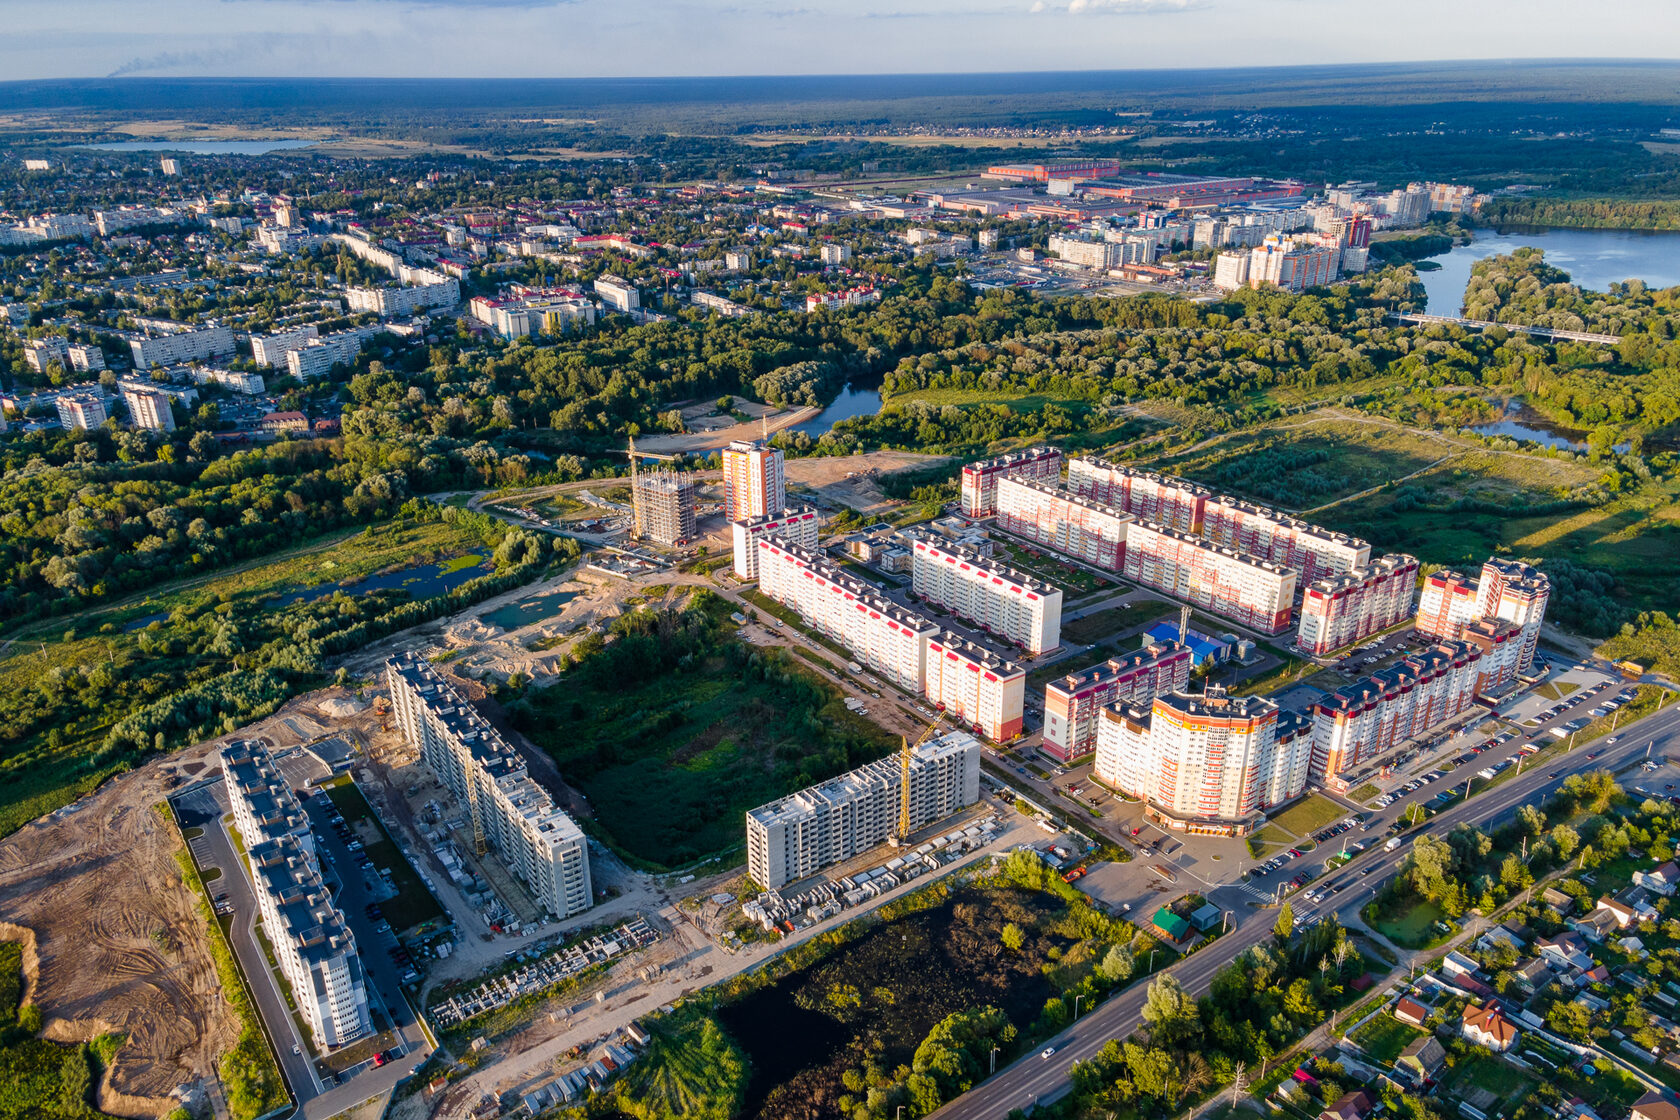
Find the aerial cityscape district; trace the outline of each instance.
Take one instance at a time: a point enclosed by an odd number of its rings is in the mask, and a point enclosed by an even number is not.
[[[135,77],[0,84],[0,1120],[458,1120],[1680,1120],[1680,166],[1680,63],[1597,60],[867,79],[335,80]]]

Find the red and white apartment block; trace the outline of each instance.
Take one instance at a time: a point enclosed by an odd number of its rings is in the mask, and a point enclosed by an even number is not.
[[[1118,572],[1124,566],[1127,543],[1127,528],[1134,518],[1116,507],[1082,497],[1045,483],[1005,476],[996,481],[997,526],[1005,531],[1103,570]]]
[[[1401,622],[1410,617],[1419,564],[1415,557],[1392,553],[1374,560],[1370,565],[1310,582],[1303,593],[1296,643],[1298,649],[1317,657],[1347,647]]]
[[[1212,543],[1294,570],[1303,584],[1370,564],[1371,547],[1368,542],[1334,532],[1256,504],[1222,496],[1206,502],[1202,533]]]
[[[1311,742],[1306,719],[1280,711],[1275,703],[1263,697],[1232,697],[1215,688],[1200,696],[1178,692],[1156,697],[1147,705],[1115,704],[1101,710],[1093,776],[1103,784],[1145,801],[1147,814],[1170,828],[1199,833],[1242,835],[1251,829],[1260,812],[1301,795],[1307,784]]]
[[[1133,521],[1128,528],[1123,570],[1126,578],[1187,601],[1206,610],[1270,635],[1286,630],[1291,620],[1297,575],[1293,570],[1164,527]]]
[[[1202,532],[1205,505],[1214,497],[1206,488],[1183,480],[1086,457],[1069,460],[1067,487],[1070,492],[1119,509],[1139,519],[1168,527],[1180,532],[1194,534]]]
[[[1043,445],[966,465],[961,471],[961,508],[965,516],[977,519],[991,517],[996,513],[996,484],[999,477],[1012,476],[1055,484],[1060,478],[1064,454],[1057,448]]]
[[[785,476],[783,452],[760,441],[736,440],[724,449],[721,457],[722,465],[726,520],[732,521],[779,514],[786,506]]]
[[[1347,789],[1347,774],[1469,709],[1482,689],[1485,669],[1482,649],[1470,642],[1450,639],[1405,658],[1401,662],[1326,696],[1314,708],[1311,780],[1338,791]]]
[[[816,552],[819,545],[819,516],[815,508],[810,506],[795,506],[774,515],[765,515],[738,520],[732,523],[733,537],[733,568],[736,575],[743,580],[755,580],[757,575],[758,541],[768,537],[775,537]]]
[[[1463,637],[1469,625],[1484,618],[1513,623],[1521,629],[1522,639],[1516,671],[1527,672],[1532,665],[1550,593],[1549,578],[1533,566],[1518,561],[1491,557],[1483,566],[1478,580],[1455,571],[1438,571],[1423,582],[1415,626],[1419,632],[1446,639]]]
[[[1065,763],[1088,756],[1096,749],[1098,718],[1102,708],[1119,703],[1146,705],[1155,697],[1187,688],[1193,666],[1193,651],[1176,641],[1149,644],[1138,650],[1047,684],[1042,749]]]
[[[955,632],[949,632],[928,642],[926,699],[956,721],[999,743],[1021,734],[1023,723],[1025,668],[968,642]]]
[[[798,612],[805,622],[852,652],[860,663],[902,689],[922,696],[999,742],[1021,733],[1025,672],[1020,666],[971,645],[956,635],[944,635],[936,624],[878,596],[873,588],[847,575],[815,551],[768,536],[758,541],[758,579],[761,592]]]
[[[1032,576],[998,564],[969,548],[923,536],[913,541],[912,568],[912,590],[918,597],[1018,646],[1035,656],[1059,647],[1063,591]]]

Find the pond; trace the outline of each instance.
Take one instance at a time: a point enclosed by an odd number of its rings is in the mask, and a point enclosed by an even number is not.
[[[481,616],[482,621],[504,631],[512,631],[558,614],[564,609],[565,605],[578,596],[578,592],[562,591],[521,600],[500,607]]]
[[[1603,292],[1612,283],[1638,278],[1654,289],[1680,285],[1680,231],[1646,231],[1515,228],[1476,231],[1471,245],[1457,246],[1445,254],[1430,259],[1442,267],[1420,273],[1420,279],[1428,294],[1427,311],[1439,315],[1458,315],[1462,312],[1463,298],[1474,263],[1489,256],[1507,254],[1522,246],[1542,249],[1547,263],[1569,273],[1573,282],[1583,288]]]
[[[330,581],[281,596],[270,601],[270,607],[279,608],[302,602],[312,602],[341,590],[351,594],[360,594],[380,590],[406,590],[414,599],[423,599],[448,592],[477,577],[491,573],[495,568],[487,555],[470,553],[440,562],[424,562],[342,583]]]
[[[1587,432],[1553,424],[1531,408],[1513,400],[1508,406],[1506,417],[1498,422],[1472,427],[1472,431],[1491,437],[1502,437],[1535,443],[1547,448],[1575,451],[1587,451]],[[1630,449],[1630,444],[1616,444],[1616,450],[1622,454]]]
[[[839,421],[862,415],[872,415],[879,412],[882,406],[882,396],[879,389],[863,389],[849,385],[817,416],[810,420],[794,426],[793,430],[804,432],[816,439],[827,433]]]
[[[88,149],[118,152],[176,152],[205,155],[260,155],[275,151],[302,149],[314,146],[320,141],[304,139],[274,139],[270,140],[174,141],[163,140],[151,141],[129,141],[82,145]]]

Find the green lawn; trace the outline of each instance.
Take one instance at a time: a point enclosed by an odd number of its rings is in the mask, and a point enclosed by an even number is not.
[[[1372,1018],[1349,1037],[1366,1051],[1378,1064],[1386,1067],[1393,1062],[1407,1045],[1419,1038],[1424,1037],[1425,1032],[1400,1021],[1387,1012]]]
[[[1375,903],[1368,905],[1361,914],[1368,924],[1393,944],[1407,949],[1428,949],[1444,943],[1458,930],[1455,924],[1449,933],[1441,934],[1434,927],[1434,923],[1445,919],[1439,908],[1432,903],[1416,901],[1401,913],[1393,915],[1379,915],[1374,911]]]
[[[367,821],[377,828],[384,839],[366,845],[364,850],[376,870],[389,867],[397,894],[380,903],[381,911],[394,930],[400,934],[426,922],[444,917],[443,910],[373,812],[358,787],[352,781],[326,787],[327,795],[349,823]]]
[[[1270,818],[1272,822],[1301,837],[1309,837],[1314,832],[1348,815],[1347,808],[1324,796],[1314,794]]]
[[[1158,619],[1176,615],[1170,604],[1152,600],[1147,600],[1117,607],[1109,608],[1063,624],[1062,635],[1065,643],[1084,645],[1096,644],[1151,623]],[[1128,647],[1136,644],[1135,638],[1121,640]]]
[[[1361,803],[1365,803],[1376,797],[1379,792],[1378,787],[1372,783],[1367,783],[1349,793],[1349,799]]]
[[[1118,581],[1108,577],[1100,577],[1085,569],[1061,561],[1052,553],[1039,547],[1017,544],[1011,541],[997,540],[999,558],[1010,566],[1036,576],[1062,589],[1065,596],[1076,597],[1106,588],[1120,589]]]
[[[1513,1103],[1533,1088],[1534,1078],[1500,1056],[1473,1052],[1474,1056],[1456,1066],[1446,1080],[1445,1092],[1461,1095],[1473,1089],[1492,1094],[1503,1106]],[[1497,1109],[1483,1109],[1491,1114]]]

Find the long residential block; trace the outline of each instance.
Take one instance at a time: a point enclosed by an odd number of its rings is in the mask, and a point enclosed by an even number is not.
[[[961,471],[961,509],[970,518],[987,518],[997,513],[997,481],[1004,477],[1013,477],[1055,485],[1060,479],[1064,455],[1058,448],[1042,445],[967,465]]]
[[[1032,576],[998,564],[974,550],[924,535],[912,541],[912,590],[917,596],[1036,655],[1060,646],[1060,626],[1063,591]]]
[[[525,763],[500,734],[426,662],[413,653],[388,661],[385,669],[396,721],[409,741],[465,807],[475,836],[482,835],[546,911],[562,919],[583,911],[593,905],[591,872],[586,838],[573,819],[555,805],[550,795],[529,777]]]
[[[1005,476],[996,481],[997,524],[1003,530],[1074,559],[1107,571],[1118,572],[1124,567],[1128,527],[1135,519],[1120,509],[1041,482]]]
[[[1370,543],[1281,514],[1269,508],[1223,495],[1206,503],[1202,533],[1210,542],[1293,570],[1303,584],[1356,568],[1368,566],[1371,554]]]
[[[1184,533],[1201,533],[1206,505],[1214,496],[1205,488],[1184,480],[1087,457],[1069,460],[1067,486],[1070,492],[1122,510],[1141,520],[1162,525]]]
[[[820,518],[815,508],[807,504],[781,510],[777,513],[744,518],[731,523],[733,538],[733,567],[736,575],[743,580],[756,580],[758,576],[758,542],[764,538],[778,537],[790,543],[815,552],[819,546]]]
[[[797,611],[806,623],[852,652],[859,662],[903,690],[920,694],[987,736],[1003,741],[1020,733],[1024,703],[1024,670],[952,635],[944,635],[936,624],[879,596],[875,589],[848,575],[817,553],[775,537],[759,540],[758,573],[760,592]]]
[[[1296,646],[1317,657],[1342,649],[1401,622],[1410,616],[1419,566],[1416,558],[1402,554],[1390,554],[1373,561],[1370,565],[1312,581],[1303,591]]]
[[[134,369],[143,371],[154,366],[167,366],[192,361],[203,361],[215,357],[232,357],[236,352],[236,342],[232,329],[225,325],[212,325],[200,329],[132,338],[129,342]]]
[[[1187,601],[1206,610],[1270,635],[1286,630],[1291,620],[1297,575],[1294,571],[1251,555],[1215,545],[1204,539],[1135,520],[1128,528],[1123,574],[1131,580]]]
[[[1175,641],[1152,643],[1138,650],[1049,683],[1046,687],[1043,750],[1066,763],[1086,757],[1096,750],[1098,718],[1102,709],[1114,704],[1147,705],[1157,696],[1187,689],[1193,666],[1192,649]]]
[[[1311,741],[1307,719],[1283,712],[1265,697],[1232,697],[1215,688],[1202,695],[1179,692],[1155,697],[1149,705],[1117,704],[1101,709],[1094,777],[1103,784],[1145,801],[1147,814],[1167,827],[1195,833],[1241,835],[1251,831],[1258,814],[1301,795],[1307,786]]]
[[[266,747],[255,741],[236,741],[219,752],[223,776],[236,829],[246,849],[257,906],[276,961],[292,991],[294,1002],[319,1046],[335,1049],[369,1033],[372,1027],[367,984],[354,937],[321,878],[308,818],[289,784],[278,771]]]
[[[1422,584],[1415,624],[1417,631],[1448,640],[1463,637],[1467,627],[1479,620],[1492,619],[1513,623],[1522,630],[1522,649],[1518,659],[1518,672],[1527,672],[1531,668],[1550,594],[1549,577],[1524,562],[1494,557],[1485,562],[1477,579],[1449,569],[1432,573]]]
[[[763,888],[776,889],[857,855],[893,836],[900,820],[903,767],[897,756],[882,759],[747,812],[748,875]],[[979,799],[980,743],[965,732],[956,730],[913,748],[910,761],[910,827],[914,832],[975,803]]]

